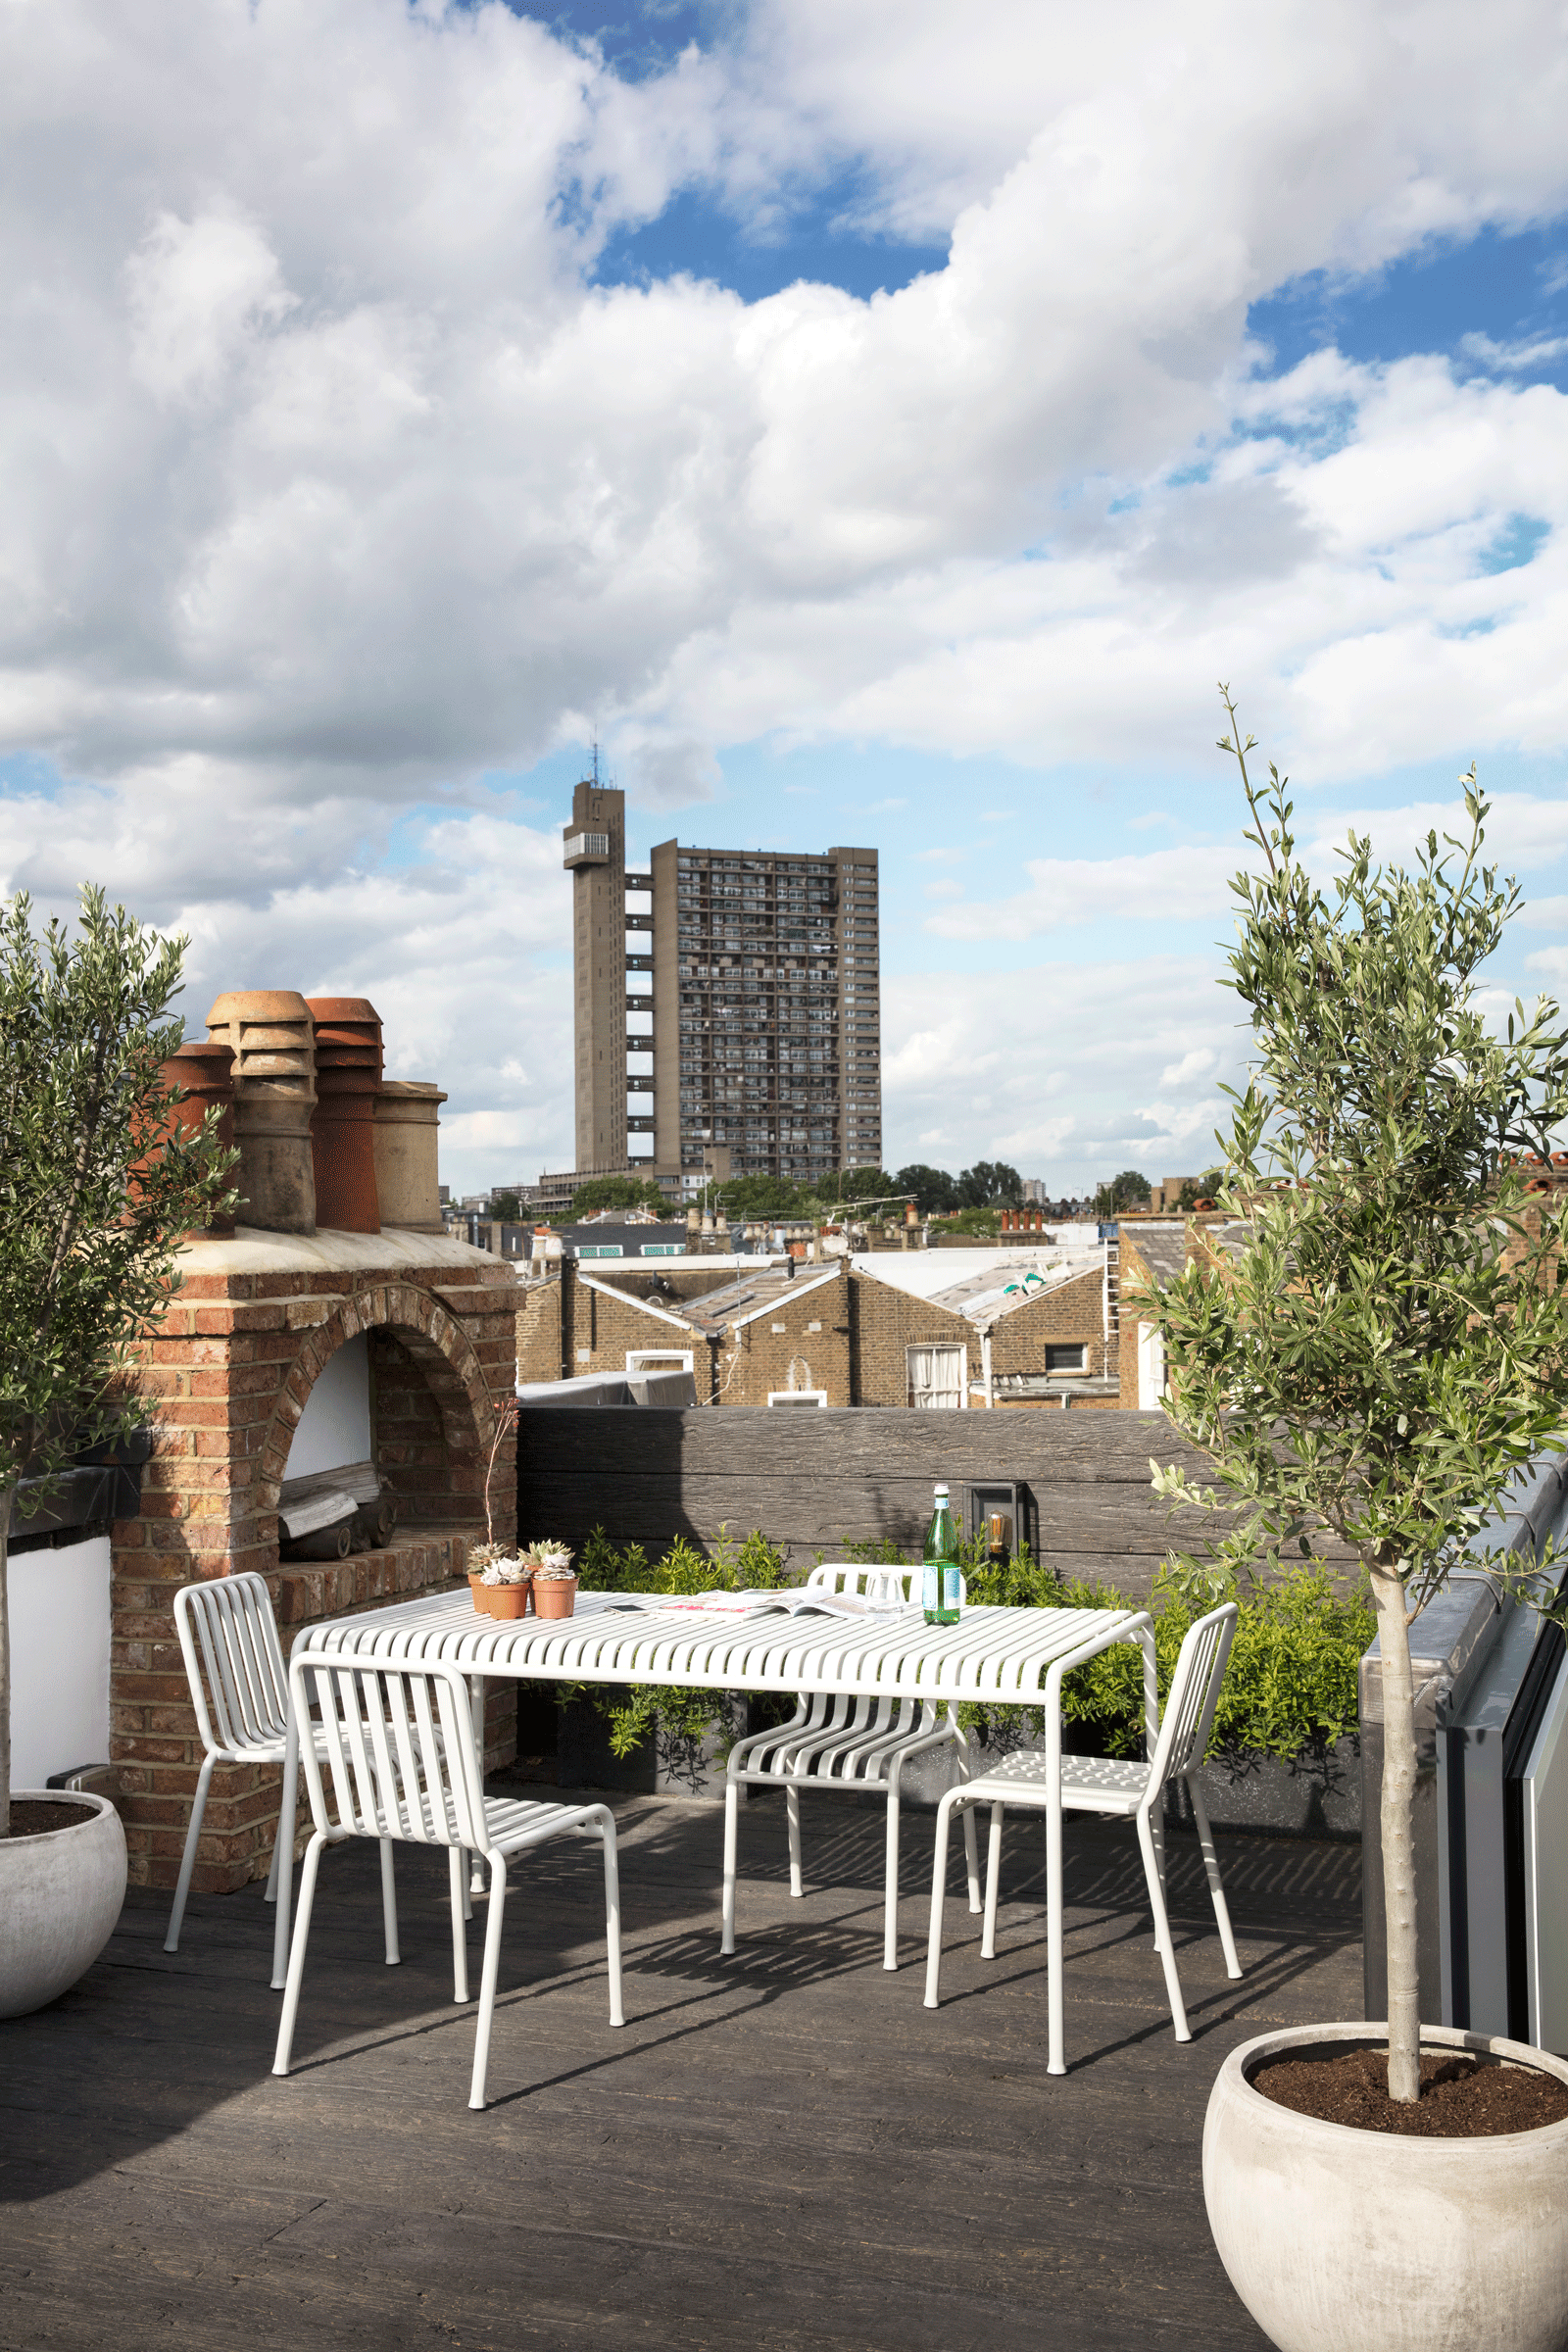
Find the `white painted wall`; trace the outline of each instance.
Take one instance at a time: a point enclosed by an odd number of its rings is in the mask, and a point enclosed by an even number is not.
[[[293,1439],[284,1473],[287,1478],[301,1477],[368,1460],[371,1455],[368,1335],[362,1334],[346,1342],[325,1363],[309,1396]]]
[[[44,1546],[11,1556],[8,1567],[12,1655],[11,1765],[13,1788],[42,1788],[49,1775],[82,1763],[108,1761],[110,1717],[111,1543],[106,1534],[59,1547]]]

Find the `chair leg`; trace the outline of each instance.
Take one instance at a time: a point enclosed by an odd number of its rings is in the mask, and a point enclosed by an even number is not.
[[[964,1807],[962,1812],[970,1913],[978,1915],[982,1907],[979,1880],[974,1812],[973,1807]],[[971,1761],[968,1740],[954,1717],[950,1707],[947,1719],[955,1735],[960,1780],[966,1783],[971,1777]]]
[[[494,2005],[498,1980],[501,1937],[507,1883],[505,1858],[492,1849],[488,1858],[491,1865],[489,1908],[482,1972],[469,2109],[482,2110],[486,2105],[485,2090]],[[458,1848],[452,1850],[459,1871],[463,1868]]]
[[[726,1786],[723,1858],[721,1956],[733,1955],[735,1947],[735,1924],[739,1784],[731,1778]]]
[[[1004,1807],[1000,1802],[992,1805],[989,1834],[986,1886],[981,1954],[985,1959],[995,1958],[995,1937],[999,1891]]]
[[[380,1867],[386,1966],[400,1965],[399,1932],[394,1869],[393,1840],[386,1838],[380,1840]]]
[[[320,1831],[314,1834],[305,1856],[272,2071],[274,2075],[285,2076],[289,2073],[292,2043],[302,1984],[304,1961],[320,1855],[326,1841]]]
[[[465,1924],[467,1916],[466,1901],[467,1870],[466,1853],[457,1846],[449,1847],[449,1861],[454,1975],[454,2003],[465,2004],[469,1998]]]
[[[898,1966],[897,1950],[901,1808],[899,1791],[895,1784],[890,1786],[886,1814],[886,1840],[884,1917],[884,1971],[896,1971]]]
[[[1151,1817],[1151,1833],[1157,1870],[1160,1888],[1163,1896],[1167,1886],[1163,1829],[1163,1793]],[[1160,1933],[1159,1914],[1155,1913],[1155,1950],[1160,1950]]]
[[[1156,1851],[1154,1833],[1147,1811],[1141,1809],[1137,1816],[1137,1826],[1151,1902],[1154,1915],[1157,1950],[1161,1959],[1177,2041],[1188,2042],[1191,2038],[1173,1947]]]
[[[275,1835],[270,1858],[269,1875],[263,1900],[269,1903],[275,1903],[280,1861],[280,1842]]]
[[[617,1855],[613,1819],[607,1810],[600,1828],[604,1850],[607,1943],[611,2026],[617,2028],[623,2026],[621,1948]]]
[[[949,1835],[956,1791],[950,1791],[939,1802],[933,1862],[933,1876],[924,2006],[935,2010],[939,2005],[939,1980]]]
[[[203,1819],[216,1758],[209,1754],[203,1762],[194,1798],[174,1899],[164,1946],[166,1952],[176,1952],[189,1889]],[[274,1851],[273,1873],[277,1865]],[[272,1883],[269,1881],[270,1897]]]
[[[799,1790],[793,1781],[786,1786],[786,1808],[790,1866],[791,1895],[798,1898],[804,1895],[800,1825]]]
[[[1195,1776],[1187,1784],[1200,1838],[1206,1876],[1229,1978],[1239,1981],[1243,1973],[1237,1954],[1231,1923],[1206,1810]]]

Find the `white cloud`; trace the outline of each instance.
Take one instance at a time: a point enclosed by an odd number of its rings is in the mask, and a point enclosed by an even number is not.
[[[1189,1052],[1178,1061],[1168,1065],[1161,1071],[1159,1082],[1162,1088],[1180,1087],[1209,1076],[1215,1068],[1217,1057],[1212,1049],[1197,1048]]]
[[[1500,343],[1485,333],[1473,332],[1461,336],[1459,347],[1464,354],[1489,368],[1503,372],[1521,372],[1545,366],[1568,350],[1568,337],[1546,337]]]
[[[719,793],[726,747],[753,739],[878,742],[1045,764],[1188,758],[1210,741],[1212,679],[1232,676],[1292,763],[1346,776],[1494,744],[1556,754],[1568,743],[1568,401],[1548,386],[1456,378],[1436,359],[1363,368],[1327,353],[1265,384],[1244,340],[1247,305],[1298,271],[1370,269],[1438,236],[1546,219],[1568,205],[1567,71],[1554,19],[1528,0],[1402,15],[1337,0],[1285,0],[1262,42],[1242,0],[1200,0],[1179,28],[1150,0],[1073,17],[1007,0],[961,20],[936,0],[759,0],[714,45],[634,84],[510,7],[422,0],[208,0],[173,14],[58,0],[0,20],[0,284],[9,365],[0,370],[0,749],[46,754],[71,781],[0,798],[0,866],[55,900],[93,872],[147,912],[190,921],[203,975],[317,970],[324,935],[346,985],[388,992],[419,1052],[450,1054],[474,1149],[514,1149],[485,1120],[543,1120],[542,1159],[568,1150],[562,1049],[505,1071],[520,1016],[564,1039],[564,917],[554,848],[497,816],[477,781],[598,730],[635,796],[663,810]],[[600,289],[584,276],[609,240],[685,190],[730,205],[760,235],[844,186],[859,227],[949,245],[947,265],[870,302],[807,282],[754,304],[697,278]],[[1024,887],[928,918],[943,939],[1023,941],[1089,914],[1219,913],[1233,853],[1191,843],[1142,857],[1028,859]],[[1110,1053],[1122,1102],[1161,1101],[1159,1073],[1204,1047],[1165,1034]],[[938,1009],[919,1024],[937,1077],[962,1093],[989,1047]],[[397,820],[446,795],[458,808],[419,870],[383,868]],[[1496,819],[1538,856],[1556,855],[1552,812],[1521,797]],[[1546,530],[1528,568],[1491,569],[1517,514]],[[1088,1113],[1050,1111],[1039,1137],[1099,1150]],[[1505,373],[1526,361],[1501,344],[1473,355]]]
[[[1029,889],[1003,898],[949,906],[926,917],[925,929],[938,936],[954,940],[1023,939],[1110,916],[1140,921],[1220,915],[1230,906],[1226,883],[1238,864],[1234,846],[1170,848],[1136,857],[1125,856],[1092,859],[1028,859]]]
[[[1054,1192],[1079,1193],[1164,1146],[1173,1164],[1144,1171],[1156,1177],[1188,1171],[1178,1163],[1202,1155],[1223,1109],[1217,1082],[1239,1074],[1246,1039],[1237,1026],[1234,1001],[1216,983],[1215,965],[1205,958],[1158,956],[1111,964],[1045,963],[1006,973],[888,977],[883,982],[885,1159],[890,1167],[932,1156],[954,1169],[982,1155],[997,1156],[1048,1181]],[[1190,1098],[1173,1105],[1160,1099],[1172,1064],[1190,1066]],[[1205,1087],[1198,1074],[1200,1063],[1212,1074]]]

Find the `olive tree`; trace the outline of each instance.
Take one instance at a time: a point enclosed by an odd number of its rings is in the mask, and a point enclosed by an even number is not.
[[[170,1018],[186,941],[158,939],[91,887],[83,891],[76,936],[53,919],[39,934],[25,894],[0,909],[0,1838],[10,1830],[10,1657],[6,1556],[20,1482],[26,1479],[25,1511],[81,1450],[115,1438],[132,1418],[132,1354],[173,1288],[178,1238],[232,1201],[226,1179],[235,1154],[221,1148],[213,1111],[194,1135],[170,1133],[169,1112],[184,1096],[165,1083],[160,1066],[181,1042],[181,1024]]]
[[[1197,1254],[1180,1278],[1132,1301],[1165,1342],[1168,1418],[1209,1457],[1217,1484],[1200,1488],[1174,1467],[1154,1468],[1155,1486],[1171,1500],[1238,1511],[1231,1533],[1173,1567],[1195,1596],[1313,1552],[1327,1531],[1354,1551],[1369,1581],[1379,1626],[1385,1729],[1380,1829],[1386,1895],[1391,2095],[1418,2097],[1420,2034],[1412,1813],[1417,1765],[1408,1622],[1463,1558],[1518,1597],[1534,1570],[1475,1541],[1516,1472],[1568,1418],[1568,1297],[1560,1255],[1562,1217],[1548,1187],[1530,1197],[1527,1156],[1545,1157],[1568,1107],[1568,1038],[1556,1004],[1517,1004],[1501,1035],[1483,1017],[1476,977],[1519,905],[1518,887],[1482,862],[1488,807],[1471,772],[1461,780],[1469,831],[1463,839],[1429,834],[1411,868],[1374,865],[1370,844],[1352,833],[1332,885],[1319,889],[1298,858],[1286,779],[1254,789],[1230,692],[1220,689],[1232,729],[1218,747],[1239,761],[1256,858],[1232,883],[1240,919],[1227,980],[1250,1014],[1254,1050],[1246,1091],[1226,1090],[1233,1107],[1219,1205],[1245,1221],[1240,1248]]]

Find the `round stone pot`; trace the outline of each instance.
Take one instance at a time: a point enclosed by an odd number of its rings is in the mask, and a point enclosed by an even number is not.
[[[103,1949],[119,1918],[126,1887],[127,1860],[122,1825],[112,1804],[103,1797],[51,1790],[14,1789],[12,1798],[90,1806],[93,1817],[73,1826],[35,1836],[0,1839],[0,2018],[24,2015],[57,1998],[82,1976]]]
[[[1203,2138],[1203,2184],[1210,2230],[1233,2287],[1279,2352],[1346,2352],[1360,2345],[1386,2352],[1558,2352],[1568,2339],[1568,2120],[1545,2129],[1491,2137],[1420,2138],[1361,2131],[1300,2115],[1263,2098],[1248,2079],[1263,2060],[1325,2046],[1387,2045],[1385,2027],[1345,2023],[1267,2034],[1244,2045],[1225,2060],[1209,2099]],[[1450,2029],[1422,2028],[1423,2048],[1470,2052],[1544,2072],[1568,2083],[1568,2062],[1507,2039]]]

